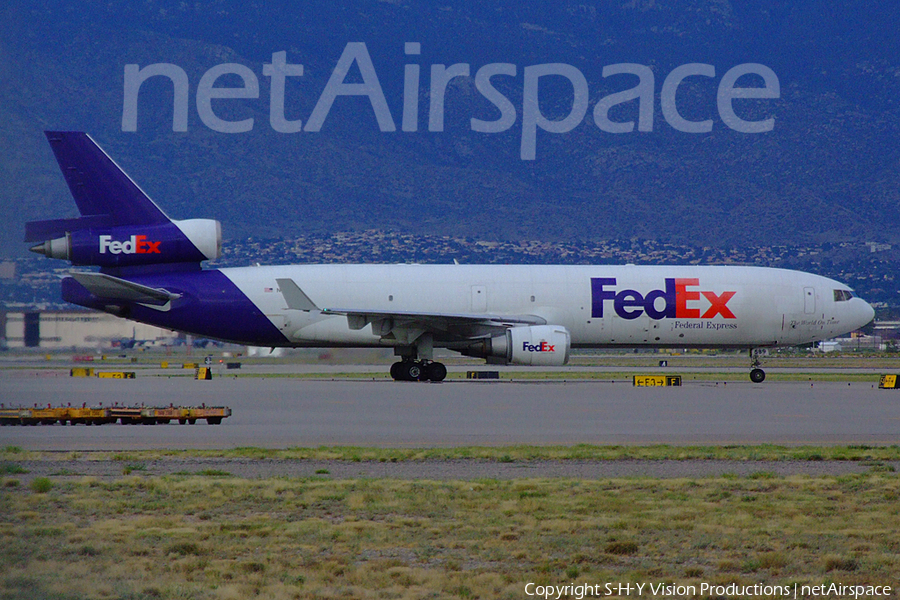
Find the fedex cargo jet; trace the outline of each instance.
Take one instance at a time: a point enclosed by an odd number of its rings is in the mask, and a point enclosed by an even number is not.
[[[83,132],[45,133],[82,216],[27,223],[26,242],[41,241],[31,250],[82,267],[99,267],[99,271],[74,271],[61,282],[65,301],[137,321],[235,343],[274,347],[392,347],[400,360],[389,369],[394,379],[443,381],[447,368],[433,359],[433,348],[446,348],[493,363],[546,366],[566,365],[572,348],[733,348],[750,350],[752,380],[759,383],[766,377],[758,361],[758,349],[803,344],[837,336],[868,324],[875,311],[843,283],[812,274],[772,268],[732,266],[626,266],[386,265],[325,264],[208,269],[200,263],[220,257],[221,224],[209,219],[172,220]]]

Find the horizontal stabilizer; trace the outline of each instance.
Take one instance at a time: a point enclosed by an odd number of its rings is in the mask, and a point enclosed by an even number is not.
[[[179,298],[180,294],[174,294],[162,289],[153,288],[101,273],[73,272],[70,276],[95,296],[106,299],[137,302],[157,306],[161,306],[172,300]]]

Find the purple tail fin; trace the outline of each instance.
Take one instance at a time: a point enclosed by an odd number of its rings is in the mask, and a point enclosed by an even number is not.
[[[62,219],[39,221],[26,224],[25,241],[35,241],[54,238],[73,230],[128,225],[161,225],[171,221],[153,202],[85,132],[72,132],[46,131],[46,135],[68,186],[82,216],[76,219]]]
[[[166,269],[189,267],[199,269],[202,261],[218,258],[221,251],[221,227],[217,221],[208,219],[171,220],[118,166],[87,134],[80,132],[45,132],[81,216],[76,218],[35,221],[26,224],[25,242],[43,241],[30,249],[49,258],[64,259],[75,265],[98,266],[111,272],[124,273],[123,269],[156,267],[164,264]]]

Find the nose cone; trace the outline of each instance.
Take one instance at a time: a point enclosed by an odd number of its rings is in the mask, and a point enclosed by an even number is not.
[[[858,329],[865,326],[873,320],[875,315],[874,308],[869,304],[860,298],[854,298],[852,301],[853,306],[851,319],[854,329]]]
[[[49,242],[43,242],[33,246],[29,250],[32,252],[40,254],[47,256],[49,253]]]

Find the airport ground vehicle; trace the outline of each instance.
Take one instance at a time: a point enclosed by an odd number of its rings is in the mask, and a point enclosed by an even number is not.
[[[141,407],[53,407],[49,406],[45,408],[0,408],[0,425],[80,425],[99,425],[116,423],[125,424],[167,424],[173,421],[183,424],[194,424],[201,419],[212,425],[221,424],[222,420],[231,416],[231,409],[227,407]]]

